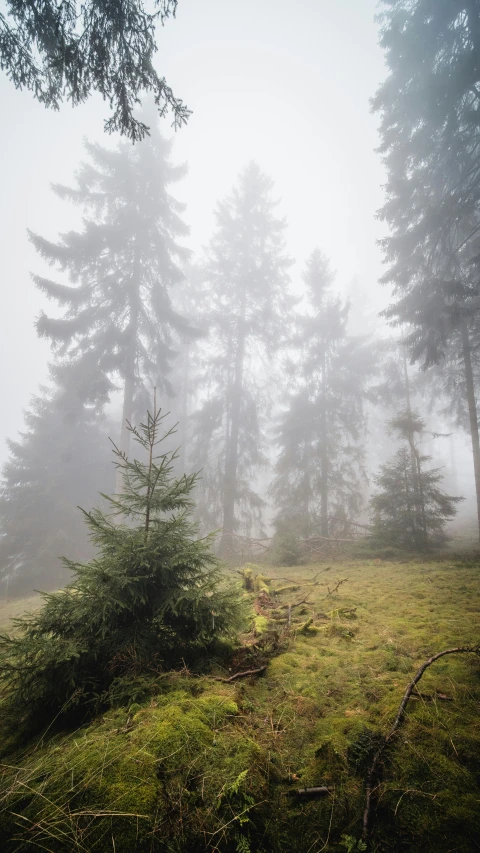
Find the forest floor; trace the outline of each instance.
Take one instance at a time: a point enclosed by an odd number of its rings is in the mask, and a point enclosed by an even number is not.
[[[0,848],[6,851],[32,850],[131,853],[153,851],[245,853],[315,853],[365,850],[361,837],[366,775],[373,753],[391,727],[406,687],[421,664],[435,653],[454,646],[478,645],[480,641],[480,560],[452,555],[438,560],[407,559],[400,561],[359,560],[286,568],[252,567],[252,573],[268,576],[268,583],[259,578],[251,594],[254,630],[243,637],[244,646],[225,667],[218,662],[209,675],[196,675],[188,669],[132,686],[130,706],[111,710],[79,730],[36,741],[23,751],[3,755],[0,782]],[[468,654],[443,657],[426,671],[407,707],[406,718],[384,756],[381,776],[375,781],[369,850],[433,853],[480,851],[480,658]],[[9,618],[37,605],[38,599],[0,605],[0,625],[3,631]],[[328,787],[326,796],[303,795],[298,789]],[[265,667],[264,671],[227,682],[233,673]]]

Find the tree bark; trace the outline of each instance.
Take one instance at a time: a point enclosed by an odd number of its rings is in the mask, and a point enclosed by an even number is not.
[[[232,546],[232,535],[234,531],[235,513],[235,504],[238,458],[238,448],[243,382],[243,372],[245,349],[245,323],[246,301],[246,287],[244,284],[242,292],[240,310],[237,327],[237,345],[235,354],[234,377],[230,395],[231,399],[229,423],[230,428],[227,434],[223,504],[223,531],[220,546],[220,553],[224,556],[228,554]]]
[[[480,539],[480,447],[477,412],[475,394],[474,382],[471,358],[470,344],[467,326],[464,320],[461,325],[463,356],[465,375],[467,399],[468,403],[474,470],[477,505],[477,514],[479,533]]]

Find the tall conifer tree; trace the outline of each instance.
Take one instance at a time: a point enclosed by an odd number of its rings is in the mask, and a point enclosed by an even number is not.
[[[480,533],[480,447],[475,384],[472,364],[474,325],[478,326],[479,297],[478,272],[472,273],[471,263],[479,254],[478,241],[480,230],[480,168],[478,154],[480,135],[480,11],[477,0],[438,2],[430,0],[383,0],[387,8],[382,21],[381,42],[386,54],[389,75],[374,99],[374,108],[381,113],[381,146],[388,172],[387,199],[381,214],[392,230],[384,242],[385,257],[390,267],[383,280],[394,286],[394,301],[386,313],[393,323],[411,325],[407,340],[413,360],[420,360],[425,367],[442,362],[455,347],[455,355],[463,364],[466,401],[468,405]]]
[[[56,244],[32,233],[31,238],[36,248],[52,267],[68,275],[69,285],[36,275],[36,285],[62,308],[63,316],[56,318],[42,314],[37,324],[38,334],[49,338],[58,357],[74,362],[80,387],[98,389],[98,402],[104,402],[119,383],[123,394],[123,404],[120,449],[128,454],[129,446],[127,421],[131,422],[135,412],[145,410],[153,385],[163,394],[173,394],[167,375],[175,356],[174,334],[189,334],[189,325],[173,308],[170,291],[184,279],[180,264],[189,254],[178,241],[189,232],[180,215],[184,207],[169,192],[170,185],[182,177],[185,168],[172,165],[169,159],[171,144],[155,131],[135,147],[123,142],[115,151],[93,144],[85,144],[90,160],[78,171],[76,187],[54,186],[57,195],[82,207],[85,215],[82,230],[65,233]]]
[[[12,445],[0,501],[0,524],[5,573],[17,575],[26,588],[41,575],[43,586],[59,582],[58,559],[64,549],[61,535],[78,543],[77,556],[82,557],[86,542],[75,507],[79,502],[89,505],[99,488],[110,490],[111,486],[99,473],[104,470],[99,433],[102,412],[118,387],[123,397],[120,449],[127,454],[129,434],[126,425],[138,410],[145,410],[154,385],[164,397],[174,393],[167,375],[176,356],[177,337],[193,335],[193,330],[172,305],[171,291],[184,280],[180,265],[188,254],[179,241],[188,231],[181,217],[183,207],[169,192],[185,171],[169,162],[171,145],[152,129],[152,136],[135,146],[124,143],[113,151],[87,143],[88,161],[79,169],[75,188],[54,186],[57,195],[80,206],[84,215],[82,229],[62,234],[56,244],[32,233],[34,246],[60,277],[35,277],[36,285],[61,308],[61,316],[41,315],[36,325],[39,334],[50,339],[54,353],[52,369],[53,388],[35,401],[27,417],[28,432]],[[64,459],[81,460],[73,476]]]
[[[296,351],[291,360],[289,372],[293,380],[288,408],[281,417],[277,432],[279,452],[272,492],[277,509],[276,521],[279,528],[292,524],[306,536],[316,533],[327,538],[340,519],[351,519],[359,512],[362,499],[363,458],[362,431],[365,426],[364,400],[367,380],[372,370],[372,352],[363,339],[347,336],[348,307],[330,292],[333,276],[326,258],[317,248],[307,261],[304,277],[309,311],[297,319],[297,331],[293,341]]]
[[[258,469],[264,462],[264,419],[270,397],[268,360],[284,336],[292,304],[288,291],[288,270],[291,263],[285,252],[284,235],[285,223],[275,215],[271,181],[254,162],[241,175],[233,191],[216,209],[216,231],[208,248],[204,272],[210,341],[205,352],[205,372],[201,403],[195,419],[196,442],[194,452],[195,465],[203,468],[199,489],[199,509],[206,522],[223,526],[221,549],[225,553],[231,549],[233,533],[241,526],[247,532],[260,517],[262,502],[254,487]]]

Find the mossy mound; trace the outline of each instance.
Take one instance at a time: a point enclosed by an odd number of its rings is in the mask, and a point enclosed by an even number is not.
[[[239,710],[233,698],[233,688],[211,685],[205,693],[200,682],[186,679],[183,688],[168,689],[143,707],[109,712],[94,724],[69,735],[56,737],[48,745],[38,748],[18,767],[4,764],[2,778],[3,799],[0,817],[0,833],[5,851],[29,849],[31,844],[53,851],[75,850],[115,850],[119,853],[158,850],[202,850],[218,841],[239,835],[242,821],[247,825],[249,811],[265,797],[268,773],[268,758],[260,746],[244,734],[237,721]]]
[[[478,643],[480,603],[479,566],[456,561],[450,556],[446,562],[355,562],[327,567],[301,567],[270,573],[271,609],[264,606],[246,646],[228,664],[233,672],[255,669],[269,661],[266,672],[227,683],[180,673],[157,680],[146,697],[107,714],[75,733],[59,735],[4,758],[0,806],[0,848],[7,853],[25,853],[35,846],[54,852],[77,850],[86,853],[136,853],[217,851],[221,853],[301,853],[308,849],[333,853],[360,849],[365,774],[373,751],[393,724],[404,690],[421,663],[433,653],[453,646]],[[371,853],[471,853],[479,838],[480,662],[475,656],[449,656],[433,664],[419,683],[420,696],[409,701],[406,718],[384,757],[372,818]],[[258,635],[271,621],[285,633],[269,658],[263,646],[270,633]],[[310,799],[296,794],[298,788],[328,786],[329,796]],[[251,591],[252,601],[264,593]],[[307,622],[317,630],[301,629]]]

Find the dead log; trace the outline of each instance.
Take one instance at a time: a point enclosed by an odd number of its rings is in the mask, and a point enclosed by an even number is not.
[[[434,662],[447,655],[469,653],[480,654],[480,646],[473,647],[456,647],[442,651],[431,657],[421,666],[408,686],[401,701],[396,718],[389,732],[375,753],[366,778],[365,803],[363,818],[363,840],[368,838],[370,826],[370,816],[372,801],[372,795],[374,788],[377,770],[380,762],[381,757],[385,749],[389,744],[403,720],[407,704],[423,674]]]

